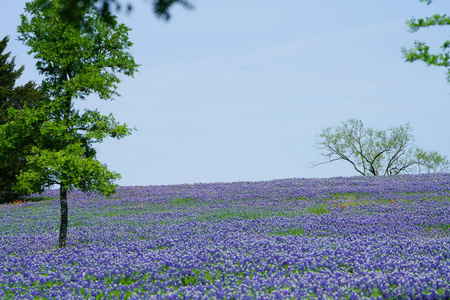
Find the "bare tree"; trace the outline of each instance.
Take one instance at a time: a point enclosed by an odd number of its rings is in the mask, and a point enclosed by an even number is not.
[[[364,176],[379,176],[396,175],[402,173],[420,172],[423,170],[427,172],[442,172],[448,169],[450,164],[446,157],[441,155],[436,152],[428,152],[416,147],[413,143],[412,127],[408,124],[396,127],[392,127],[385,131],[366,128],[360,120],[350,119],[339,126],[326,128],[317,136],[321,139],[318,144],[323,156],[327,159],[325,162],[311,164],[315,166],[341,160],[349,162],[357,172]]]

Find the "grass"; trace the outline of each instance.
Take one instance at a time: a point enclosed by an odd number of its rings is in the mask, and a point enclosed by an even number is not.
[[[207,212],[194,218],[198,221],[210,221],[214,219],[218,220],[241,219],[248,220],[261,219],[275,217],[285,217],[290,218],[298,216],[303,214],[303,211],[297,211],[293,210],[289,211],[280,211],[268,209],[255,209],[251,210],[249,209],[231,208],[226,209],[219,209]]]
[[[69,221],[69,227],[73,227],[88,226],[92,225],[92,221],[97,219],[108,218],[120,218],[125,217],[125,221],[120,220],[121,223],[129,224],[133,225],[139,221],[126,220],[126,216],[127,217],[135,216],[145,214],[154,214],[171,212],[172,210],[164,204],[142,204],[140,205],[128,206],[127,209],[123,209],[123,206],[117,205],[112,205],[108,207],[101,210],[89,210],[77,211],[73,212]]]
[[[197,200],[191,197],[185,198],[178,197],[171,200],[170,203],[175,206],[192,206],[197,205],[199,204]]]
[[[395,201],[391,199],[376,199],[372,200],[358,200],[341,202],[340,205],[340,206],[344,207],[348,207],[352,206],[355,207],[363,205],[369,205],[374,203],[379,204],[395,204]],[[404,200],[395,200],[398,202],[408,202],[410,201]]]
[[[292,201],[305,202],[309,200],[311,200],[311,199],[304,196],[299,196],[301,197],[290,197],[285,200],[290,201]]]
[[[443,232],[445,234],[449,234],[450,232],[450,224],[440,224],[422,225],[416,224],[415,226],[422,228],[423,228],[427,231],[435,231],[435,230]]]
[[[371,194],[369,193],[364,193],[348,192],[345,192],[341,193],[333,193],[326,195],[332,199],[344,201],[350,201],[366,198]]]
[[[202,221],[207,221],[212,219],[216,219],[220,220],[225,219],[233,219],[237,218],[244,219],[259,219],[272,216],[274,214],[268,210],[250,211],[252,210],[221,209],[223,210],[215,210],[204,214],[200,216],[196,219]]]
[[[316,214],[318,215],[322,214],[326,214],[329,213],[328,206],[325,204],[316,204],[318,205],[314,205],[307,207],[305,211],[308,213]]]
[[[279,235],[283,236],[292,235],[292,236],[299,235],[303,235],[307,232],[304,229],[300,228],[290,228],[290,229],[283,231],[279,231],[272,233],[269,234],[274,235]]]
[[[237,218],[247,220],[260,219],[276,217],[282,217],[291,218],[307,214],[318,214],[316,215],[326,214],[330,212],[327,204],[317,204],[308,207],[302,210],[298,210],[280,211],[272,208],[258,209],[252,209],[254,210],[247,209],[231,208],[211,211],[203,214],[195,218],[198,221],[209,221],[213,219],[220,220],[233,219]]]

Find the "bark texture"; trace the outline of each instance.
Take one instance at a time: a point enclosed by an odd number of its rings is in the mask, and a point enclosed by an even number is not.
[[[59,248],[65,248],[66,244],[67,233],[68,223],[68,213],[67,192],[67,188],[65,188],[62,184],[60,187],[60,196],[61,218],[60,228],[59,239]]]

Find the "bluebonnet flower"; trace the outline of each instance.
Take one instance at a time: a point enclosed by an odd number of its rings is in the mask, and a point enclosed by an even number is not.
[[[446,299],[449,295],[450,277],[450,174],[431,174],[427,175],[371,178],[285,179],[266,182],[243,182],[141,187],[120,187],[110,200],[93,193],[89,195],[74,190],[70,195],[69,237],[67,249],[57,249],[58,200],[0,206],[0,254],[3,259],[0,263],[0,299],[8,293],[32,299],[36,296],[59,299],[82,299],[90,297],[141,299],[204,299],[218,297],[244,299],[319,298],[344,298],[371,299],[393,297]],[[47,190],[44,194],[55,199],[59,196],[56,190]]]

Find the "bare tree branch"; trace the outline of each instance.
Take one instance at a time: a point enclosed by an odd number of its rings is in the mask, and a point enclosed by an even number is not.
[[[435,152],[426,152],[418,148],[411,143],[413,137],[411,133],[412,129],[409,124],[392,128],[387,131],[375,130],[371,128],[364,128],[362,122],[357,120],[352,119],[341,123],[341,126],[324,128],[318,136],[321,140],[318,148],[323,151],[322,156],[326,157],[327,161],[320,163],[313,163],[314,167],[320,165],[342,160],[349,162],[358,173],[364,176],[371,175],[375,176],[384,175],[395,175],[411,171],[414,165],[423,166],[429,171],[446,170],[449,168],[450,164],[446,157],[440,155]]]

